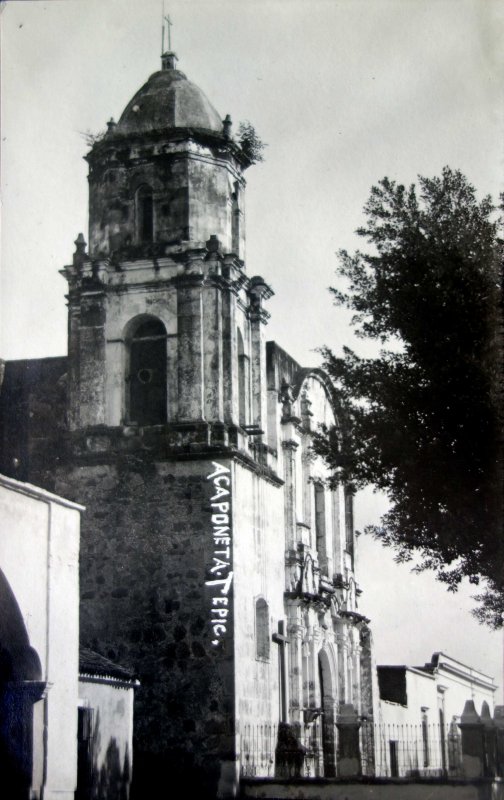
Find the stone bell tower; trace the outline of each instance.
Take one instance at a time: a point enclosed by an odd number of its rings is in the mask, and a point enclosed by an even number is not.
[[[89,250],[82,234],[77,237],[73,262],[62,271],[68,282],[68,437],[57,468],[54,488],[86,505],[81,542],[81,640],[109,658],[115,658],[135,670],[141,685],[136,697],[134,786],[139,798],[153,796],[165,779],[178,777],[200,797],[232,796],[236,779],[236,751],[233,551],[233,508],[246,509],[251,495],[249,482],[267,474],[270,487],[283,483],[267,465],[268,449],[261,439],[267,428],[266,350],[263,329],[269,316],[262,305],[272,293],[261,277],[247,277],[244,261],[244,171],[253,161],[232,135],[230,117],[222,119],[201,91],[177,69],[174,52],[162,56],[162,69],[152,75],[86,156],[89,166]],[[277,585],[282,585],[282,549],[275,566]],[[273,689],[266,703],[276,709],[279,700]],[[277,490],[274,511],[279,517],[282,500]],[[276,617],[282,614],[282,594],[278,592]]]
[[[264,384],[264,366],[258,350],[263,299],[272,293],[260,278],[248,279],[244,270],[244,170],[251,162],[246,153],[232,138],[230,117],[223,121],[202,92],[175,68],[176,56],[170,52],[162,56],[162,70],[153,74],[126,107],[117,124],[111,119],[106,133],[86,157],[89,164],[89,252],[82,235],[78,236],[73,264],[64,270],[69,286],[70,426],[74,431],[86,428],[173,424],[202,426],[212,441],[227,441],[231,428],[265,424],[260,398]],[[240,325],[240,309],[246,312]]]

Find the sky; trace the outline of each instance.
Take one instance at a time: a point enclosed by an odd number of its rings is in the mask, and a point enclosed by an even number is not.
[[[336,284],[337,250],[354,250],[360,243],[355,235],[370,188],[385,176],[408,185],[420,175],[437,176],[445,164],[462,171],[482,195],[498,198],[502,185],[504,0],[164,0],[172,22],[172,46],[179,58],[178,67],[205,92],[222,117],[229,113],[235,126],[248,119],[266,144],[265,161],[247,171],[247,273],[263,275],[276,293],[269,303],[271,318],[267,334],[305,366],[321,363],[316,349],[325,344],[338,353],[343,345],[362,348],[352,335],[349,312],[334,307],[327,287]],[[111,116],[117,120],[128,101],[160,63],[162,0],[8,0],[1,4],[1,178],[2,198],[0,356],[12,359],[66,354],[65,282],[58,271],[70,261],[78,232],[87,236],[87,175],[85,131],[101,132]],[[438,649],[491,675],[502,685],[502,634],[489,632],[471,618],[471,588],[451,595],[428,574],[418,576],[393,562],[393,554],[363,535],[359,539],[360,610],[372,619],[377,663],[423,664]],[[357,527],[376,521],[386,505],[384,499],[368,491],[357,500]]]

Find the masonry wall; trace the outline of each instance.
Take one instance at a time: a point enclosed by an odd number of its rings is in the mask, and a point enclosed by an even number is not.
[[[66,425],[66,383],[67,357],[12,361],[6,362],[3,380],[0,385],[0,473],[24,481],[29,480],[37,485],[52,490],[53,486],[52,465],[62,455],[61,438]],[[33,468],[34,455],[37,462],[37,474]]]
[[[212,596],[221,597],[222,586],[207,586],[206,581],[220,579],[215,560],[211,498],[215,491],[214,481],[206,479],[217,469],[211,459],[156,463],[141,455],[107,464],[74,467],[58,474],[58,487],[69,496],[78,496],[89,508],[82,525],[81,570],[81,643],[132,669],[141,682],[135,698],[135,761],[134,784],[142,787],[143,797],[169,774],[173,783],[179,778],[194,785],[199,797],[211,796],[221,778],[221,763],[234,758],[234,699],[233,650],[230,628],[232,616],[226,618],[225,629],[212,627]],[[232,589],[226,606],[232,613]],[[225,477],[229,465],[219,461]]]

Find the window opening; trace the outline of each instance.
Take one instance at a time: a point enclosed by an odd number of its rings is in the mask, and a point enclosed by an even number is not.
[[[390,759],[391,777],[399,777],[399,770],[398,747],[398,740],[389,740],[390,755]]]
[[[140,243],[152,242],[154,237],[154,226],[153,203],[152,190],[147,186],[141,186],[137,192],[137,209],[138,231],[138,235]]]
[[[441,704],[438,710],[439,714],[439,742],[441,753],[441,758],[443,773],[444,775],[447,769],[446,744],[446,729],[444,705],[444,697],[442,696],[438,700]]]
[[[150,425],[163,424],[167,419],[166,408],[167,401],[166,390],[166,332],[163,324],[157,320],[150,320],[141,324],[136,330],[130,342],[129,411],[130,421],[143,426]]]
[[[256,601],[255,610],[256,636],[256,658],[263,660],[269,660],[270,654],[269,614],[269,608],[265,598],[260,598]]]
[[[429,767],[430,762],[429,743],[429,739],[428,718],[426,712],[422,712],[422,718],[421,727],[422,733],[423,755],[423,764],[424,768]]]

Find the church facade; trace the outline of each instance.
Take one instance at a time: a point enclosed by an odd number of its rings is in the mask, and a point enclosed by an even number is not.
[[[327,376],[319,369],[304,368],[265,335],[271,289],[262,276],[248,276],[245,263],[245,170],[254,162],[246,147],[233,139],[230,118],[222,119],[201,91],[178,70],[174,53],[164,53],[161,70],[152,75],[89,153],[89,245],[80,233],[72,262],[62,272],[68,283],[68,357],[6,363],[1,405],[2,472],[35,483],[85,506],[81,530],[80,584],[81,644],[132,669],[141,682],[135,696],[134,791],[142,798],[167,781],[195,789],[198,797],[234,797],[241,773],[342,776],[349,751],[341,727],[373,712],[369,621],[359,613],[354,566],[353,495],[348,487],[329,488],[326,466],[310,447],[319,424],[338,425],[338,402]],[[267,730],[268,746],[257,745]]]

